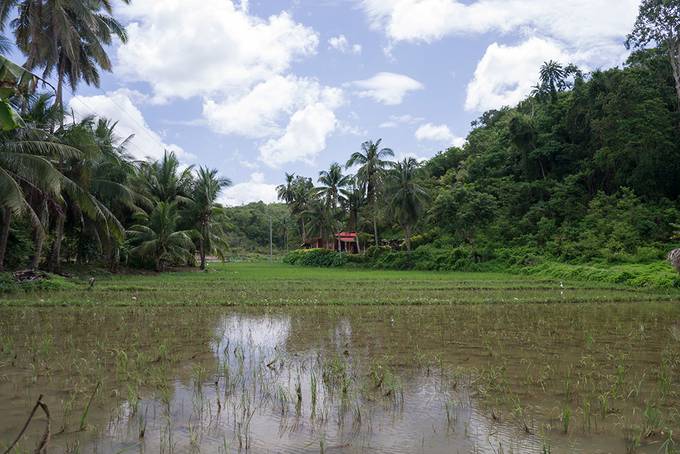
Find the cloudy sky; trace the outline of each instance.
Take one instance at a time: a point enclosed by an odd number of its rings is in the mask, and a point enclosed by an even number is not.
[[[116,14],[128,27],[129,43],[113,45],[114,73],[105,75],[100,89],[82,86],[68,103],[78,116],[95,112],[119,121],[119,135],[135,134],[129,151],[138,158],[160,156],[164,148],[176,151],[184,163],[209,165],[235,182],[222,198],[228,204],[275,200],[275,186],[282,181],[284,171],[313,176],[334,161],[342,162],[366,140],[380,138],[400,156],[429,157],[450,145],[461,145],[472,121],[486,110],[516,103],[530,91],[541,63],[549,59],[575,63],[588,70],[619,65],[626,57],[623,40],[634,21],[640,0],[149,0],[134,0],[130,6],[118,6]]]

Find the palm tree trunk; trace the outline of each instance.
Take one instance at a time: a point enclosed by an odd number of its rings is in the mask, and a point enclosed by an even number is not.
[[[61,113],[60,118],[62,128],[64,124],[63,105],[63,87],[65,75],[65,62],[62,55],[59,59],[57,87],[55,103],[58,107]]]
[[[36,229],[34,254],[32,258],[30,263],[29,268],[33,270],[37,269],[39,267],[40,261],[42,255],[42,251],[46,234],[43,230]]]
[[[7,209],[1,209],[2,218],[2,223],[0,235],[0,272],[4,270],[4,261],[8,240],[10,230],[11,218],[11,210]]]
[[[65,218],[65,214],[61,213],[58,215],[56,227],[55,238],[49,262],[48,268],[50,272],[55,273],[59,273],[61,270],[61,248],[64,231]]]
[[[200,264],[200,270],[205,270],[206,268],[206,261],[205,242],[203,236],[199,241]]]
[[[405,227],[404,225],[405,240],[407,251],[411,251],[411,227],[410,225],[406,225]]]
[[[112,244],[110,253],[109,258],[109,268],[110,272],[115,273],[118,271],[118,266],[120,258],[120,250],[117,244]]]
[[[40,263],[43,248],[49,222],[48,221],[48,212],[47,201],[43,200],[40,217],[40,225],[35,226],[35,239],[34,254],[29,265],[30,269],[34,270],[38,268]]]
[[[306,243],[307,239],[306,234],[306,230],[304,218],[301,218],[301,227],[302,239],[303,243]]]
[[[373,220],[374,238],[375,242],[375,246],[379,246],[378,232],[377,225],[377,216],[374,212]]]

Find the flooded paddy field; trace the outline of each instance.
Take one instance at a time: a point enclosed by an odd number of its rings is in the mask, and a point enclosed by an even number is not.
[[[497,304],[266,306],[142,306],[0,307],[0,451],[9,447],[21,430],[40,394],[49,411],[49,452],[115,453],[128,452],[310,452],[561,453],[678,452],[680,436],[680,306],[674,302],[652,301],[642,303],[588,302]],[[47,418],[39,408],[14,452],[32,452],[45,434]]]

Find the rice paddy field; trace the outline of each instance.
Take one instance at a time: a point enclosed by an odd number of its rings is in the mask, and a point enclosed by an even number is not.
[[[50,452],[88,453],[159,452],[244,452],[625,453],[680,452],[680,293],[676,290],[651,290],[500,274],[405,272],[341,269],[316,269],[257,263],[213,265],[210,271],[97,277],[92,289],[85,281],[65,290],[4,295],[0,299],[0,451],[31,452],[46,445]],[[34,407],[36,411],[22,436],[17,439]]]

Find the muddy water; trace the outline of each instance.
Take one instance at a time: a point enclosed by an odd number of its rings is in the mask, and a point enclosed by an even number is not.
[[[157,308],[1,309],[0,319],[0,448],[5,448],[15,439],[40,393],[50,411],[50,452],[419,452],[505,452],[669,452],[679,446],[669,433],[680,433],[679,399],[680,379],[680,310],[672,304],[536,305],[242,309],[212,308]],[[31,451],[44,434],[46,417],[39,411],[19,443],[19,450]]]

